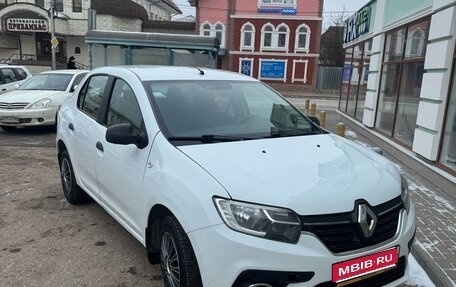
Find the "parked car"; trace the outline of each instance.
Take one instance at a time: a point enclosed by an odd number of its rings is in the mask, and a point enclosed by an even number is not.
[[[7,130],[13,130],[18,127],[44,125],[55,125],[57,112],[61,104],[66,100],[88,71],[82,70],[59,70],[55,71],[44,72],[36,75],[24,83],[16,90],[0,95],[0,128]]]
[[[15,90],[19,86],[27,80],[32,77],[31,73],[27,68],[23,66],[5,65],[0,65],[0,94]]]
[[[360,286],[398,286],[407,280],[407,261],[415,231],[415,209],[409,197],[407,183],[396,166],[380,155],[355,143],[327,132],[314,123],[272,89],[255,79],[226,71],[185,67],[104,67],[93,70],[59,111],[57,134],[58,157],[64,195],[71,204],[84,203],[90,196],[145,246],[151,263],[160,262],[165,286],[311,286]]]

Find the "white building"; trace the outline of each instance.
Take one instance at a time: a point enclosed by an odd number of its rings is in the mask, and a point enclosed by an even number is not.
[[[96,10],[96,29],[103,30],[142,32],[144,25],[150,26],[149,17],[152,10],[168,19],[175,14],[180,13],[180,11],[171,0],[145,1],[135,1],[139,2],[150,2],[147,9],[131,0],[54,0],[57,13],[55,20],[55,35],[58,41],[56,52],[58,68],[63,68],[69,57],[74,55],[80,67],[88,66],[89,60],[88,50],[85,41],[85,36],[88,30],[89,15],[92,15],[91,10]],[[49,11],[51,0],[0,0],[0,63],[25,63],[33,64],[37,63],[43,66],[50,66],[51,52],[51,20]]]
[[[440,174],[444,174],[452,183],[449,192],[456,192],[455,178],[456,170],[456,56],[455,50],[456,26],[456,0],[373,0],[345,21],[345,43],[346,54],[344,74],[339,110],[363,126],[378,138],[383,139]]]

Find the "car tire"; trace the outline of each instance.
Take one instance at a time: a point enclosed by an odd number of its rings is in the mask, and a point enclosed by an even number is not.
[[[0,128],[6,131],[12,131],[16,130],[17,127],[15,126],[0,126]]]
[[[63,191],[65,197],[70,204],[79,204],[87,202],[89,200],[89,196],[78,186],[75,178],[73,169],[71,161],[67,150],[64,150],[61,155],[60,160],[60,173]]]
[[[174,216],[168,216],[163,221],[160,230],[160,261],[162,274],[165,287],[201,287],[202,283],[196,257],[188,237],[180,224]]]

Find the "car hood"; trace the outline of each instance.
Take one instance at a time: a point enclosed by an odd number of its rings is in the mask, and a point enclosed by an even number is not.
[[[62,94],[68,94],[67,92],[63,91],[38,90],[16,90],[0,95],[0,102],[12,103],[16,102],[33,103],[42,99],[47,98],[51,98],[54,96]]]
[[[243,201],[267,205],[289,208],[302,215],[335,213],[353,211],[355,200],[364,199],[373,206],[383,203],[400,195],[400,174],[396,166],[382,156],[367,149],[355,143],[331,134],[306,136],[221,143],[184,146],[177,147],[214,177],[227,191],[233,199]]]

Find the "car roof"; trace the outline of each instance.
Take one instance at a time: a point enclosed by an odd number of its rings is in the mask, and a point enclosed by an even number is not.
[[[101,67],[94,70],[94,72],[103,73],[109,73],[121,70],[127,70],[136,74],[141,81],[184,80],[217,80],[246,81],[251,81],[255,82],[259,80],[237,73],[223,70],[219,70],[207,68],[201,68],[182,66],[156,66],[152,65],[148,66],[136,66],[123,66]],[[200,71],[204,73],[203,75]]]
[[[17,65],[1,64],[0,63],[0,68],[20,68],[29,70],[24,66],[18,65]]]
[[[68,70],[59,70],[45,71],[38,74],[73,74],[86,73],[90,71],[86,70],[79,70],[72,69]]]

